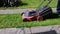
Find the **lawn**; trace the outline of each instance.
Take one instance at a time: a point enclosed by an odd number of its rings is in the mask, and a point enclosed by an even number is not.
[[[9,8],[0,7],[0,11],[2,9],[14,9],[25,8],[36,8],[41,4],[42,0],[22,0],[22,2],[28,4],[26,5],[19,6],[17,7],[7,7]],[[57,6],[57,0],[52,0],[52,2],[48,5],[54,8]],[[49,1],[45,1],[42,5],[43,6],[47,4],[48,2]]]
[[[12,28],[23,27],[28,27],[37,26],[41,26],[54,25],[60,25],[60,18],[48,19],[45,20],[40,22],[38,21],[25,22],[22,22],[21,15],[19,14],[0,14],[0,28],[7,28],[7,27],[11,28],[14,27]]]
[[[21,15],[19,14],[0,14],[0,28],[11,27],[20,27],[22,22]]]
[[[26,5],[20,6],[20,8],[36,8],[41,4],[43,0],[21,0],[26,3],[28,4]],[[49,6],[54,7],[58,6],[57,5],[57,1],[59,0],[52,0],[52,1],[49,5]],[[47,0],[41,5],[43,6],[47,4],[49,2]]]

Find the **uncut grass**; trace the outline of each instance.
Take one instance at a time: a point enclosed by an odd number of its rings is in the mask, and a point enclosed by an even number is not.
[[[19,14],[0,14],[0,28],[4,28],[8,27],[12,28],[10,27],[21,27],[22,19],[21,20],[21,15]]]

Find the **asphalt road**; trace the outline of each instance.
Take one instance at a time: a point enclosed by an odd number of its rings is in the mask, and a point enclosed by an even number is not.
[[[17,9],[5,10],[0,10],[0,14],[18,14],[28,10],[36,10],[33,8],[28,8],[26,9]],[[52,10],[56,12],[56,8],[52,8]]]

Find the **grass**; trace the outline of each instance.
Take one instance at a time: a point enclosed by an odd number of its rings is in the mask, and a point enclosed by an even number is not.
[[[2,8],[3,10],[8,9],[14,9],[25,8],[36,8],[40,5],[43,0],[22,0],[23,3],[27,3],[27,5],[17,6],[19,7],[7,7],[9,8],[0,7],[0,11]],[[52,2],[48,5],[54,8],[57,6],[57,1],[59,0],[52,0]],[[47,4],[49,2],[47,1],[46,0],[42,6]]]
[[[0,28],[11,27],[20,27],[22,22],[21,15],[19,14],[0,14]]]
[[[17,28],[22,27],[27,27],[38,26],[42,26],[55,25],[60,25],[60,18],[51,19],[47,19],[43,21],[39,22],[40,21],[36,21],[26,22],[22,22],[21,15],[19,14],[0,14],[0,28],[13,28],[11,27],[15,28],[19,27]]]
[[[41,4],[43,0],[21,0],[24,2],[28,4],[29,5],[23,6],[25,5],[19,7],[22,8],[36,8]],[[59,0],[52,0],[52,1],[49,5],[49,6],[54,7],[58,6],[57,5],[57,1]],[[47,4],[49,2],[46,0],[43,4],[42,6]]]

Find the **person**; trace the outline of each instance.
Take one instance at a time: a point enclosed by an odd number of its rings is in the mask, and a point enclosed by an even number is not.
[[[60,14],[60,0],[58,0],[57,9],[57,14]]]

